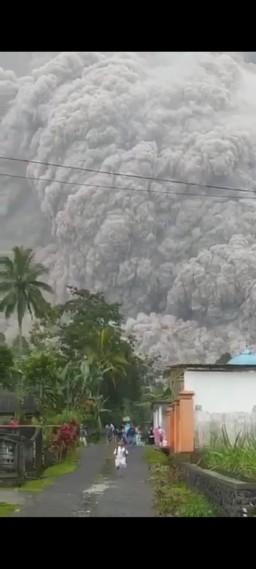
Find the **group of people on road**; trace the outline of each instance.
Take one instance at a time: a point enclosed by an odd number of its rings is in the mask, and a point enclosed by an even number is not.
[[[142,444],[141,439],[141,435],[140,428],[132,423],[127,423],[119,427],[115,427],[112,423],[106,425],[105,432],[107,443],[109,443],[114,440],[115,443],[122,442],[128,446],[139,446]]]
[[[115,443],[115,447],[113,453],[115,457],[115,467],[117,471],[119,470],[123,471],[123,470],[127,465],[127,459],[128,453],[127,446],[128,442],[126,434],[125,425],[119,428],[110,423],[111,424],[106,424],[105,428],[105,432],[107,444],[110,444],[113,440]]]

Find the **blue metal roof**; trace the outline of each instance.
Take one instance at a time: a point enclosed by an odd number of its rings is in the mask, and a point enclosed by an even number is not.
[[[240,354],[233,357],[228,363],[228,365],[252,365],[250,366],[256,365],[256,354],[252,353],[251,350],[246,349]]]

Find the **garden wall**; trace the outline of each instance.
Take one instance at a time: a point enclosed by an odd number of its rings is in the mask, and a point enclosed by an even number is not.
[[[234,442],[238,434],[248,434],[254,436],[256,435],[256,411],[254,408],[251,413],[242,412],[218,413],[210,413],[196,408],[194,413],[195,425],[195,448],[201,448],[210,445],[213,433],[220,433],[224,425],[230,441]]]
[[[252,515],[252,511],[256,506],[256,483],[247,483],[227,477],[212,471],[205,470],[194,464],[184,463],[181,466],[182,475],[187,484],[192,488],[197,489],[202,492],[215,504],[221,508],[227,517],[245,517]]]

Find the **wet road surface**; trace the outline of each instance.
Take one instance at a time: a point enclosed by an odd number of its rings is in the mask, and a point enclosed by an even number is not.
[[[57,480],[55,484],[47,488],[42,492],[29,495],[25,504],[16,517],[154,517],[153,502],[153,494],[147,480],[149,476],[149,471],[143,458],[144,448],[132,448],[129,452],[127,467],[123,472],[115,471],[112,446],[100,445],[92,445],[82,450],[80,464],[75,472],[63,476]]]

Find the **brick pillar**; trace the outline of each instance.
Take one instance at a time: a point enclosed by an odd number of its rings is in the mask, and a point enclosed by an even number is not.
[[[176,408],[176,433],[175,448],[175,452],[178,453],[180,448],[180,403],[179,399],[177,399]]]
[[[190,453],[194,451],[194,418],[193,399],[194,393],[190,391],[183,391],[179,393],[179,427],[180,425],[179,434],[180,434],[179,441],[178,452],[185,453]]]
[[[171,404],[170,408],[170,450],[173,451],[174,449],[174,419],[175,415],[174,408],[174,404]]]
[[[166,432],[167,448],[170,449],[171,439],[171,417],[172,409],[169,407],[166,412],[166,428],[165,430]]]
[[[174,453],[180,452],[179,451],[180,429],[180,414],[179,403],[179,399],[177,399],[174,403]]]

